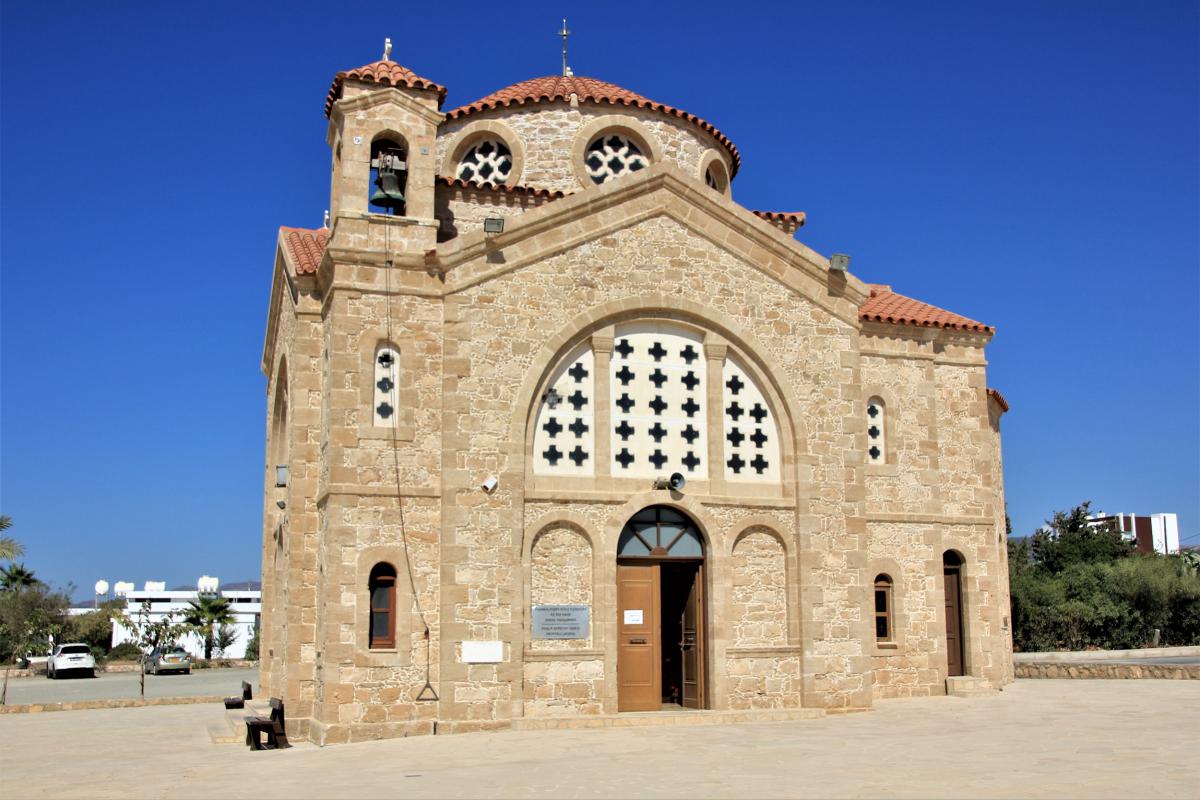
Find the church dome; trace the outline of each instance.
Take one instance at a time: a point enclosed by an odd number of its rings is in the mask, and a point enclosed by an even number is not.
[[[329,117],[334,103],[341,98],[345,81],[352,80],[395,87],[406,86],[412,88],[438,91],[439,105],[444,102],[447,88],[419,76],[404,66],[389,59],[384,59],[357,68],[336,73],[326,98],[325,115]]]
[[[655,111],[687,121],[714,137],[729,154],[731,165],[731,176],[736,173],[740,165],[740,155],[735,145],[713,125],[690,113],[649,99],[614,84],[588,77],[555,75],[531,79],[508,86],[471,103],[446,112],[446,120],[458,120],[479,113],[501,108],[557,102],[570,102],[573,94],[579,103],[633,107]]]

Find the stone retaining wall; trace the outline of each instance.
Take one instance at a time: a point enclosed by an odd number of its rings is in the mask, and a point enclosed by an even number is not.
[[[1080,663],[1063,664],[1044,663],[1017,663],[1015,667],[1015,677],[1020,678],[1067,678],[1090,679],[1142,679],[1147,678],[1200,680],[1200,665],[1160,665],[1138,664]]]
[[[208,696],[118,699],[26,704],[0,705],[0,714],[35,713],[58,711],[126,708],[150,706],[220,703],[225,699],[219,695]]]

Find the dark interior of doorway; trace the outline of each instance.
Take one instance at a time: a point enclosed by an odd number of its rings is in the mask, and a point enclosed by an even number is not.
[[[676,563],[662,562],[660,590],[661,616],[662,700],[664,706],[678,706],[682,703],[683,669],[681,644],[683,637],[682,620],[686,604],[699,568],[699,563]]]

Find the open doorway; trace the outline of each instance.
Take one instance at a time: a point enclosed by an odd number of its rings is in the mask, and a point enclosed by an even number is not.
[[[656,506],[637,513],[625,527],[618,545],[618,709],[624,711],[646,711],[676,708],[702,709],[706,706],[705,675],[705,610],[704,551],[701,536],[688,516],[668,507]]]
[[[701,665],[697,663],[701,632],[697,628],[700,615],[697,603],[703,587],[696,585],[700,578],[701,564],[663,562],[661,566],[661,603],[662,607],[661,638],[663,643],[661,660],[662,678],[662,704],[664,708],[699,708],[700,688],[698,678]]]

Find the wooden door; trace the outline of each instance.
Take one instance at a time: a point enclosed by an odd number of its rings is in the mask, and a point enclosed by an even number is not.
[[[948,661],[948,676],[960,676],[964,674],[962,631],[961,600],[959,568],[947,566],[944,570],[944,585],[947,653]]]
[[[661,627],[659,623],[660,573],[658,564],[643,566],[617,566],[618,660],[618,711],[656,711],[661,709]]]
[[[704,622],[703,565],[697,568],[684,610],[681,623],[682,639],[680,645],[682,653],[682,703],[685,708],[704,709],[704,638],[705,626]]]

